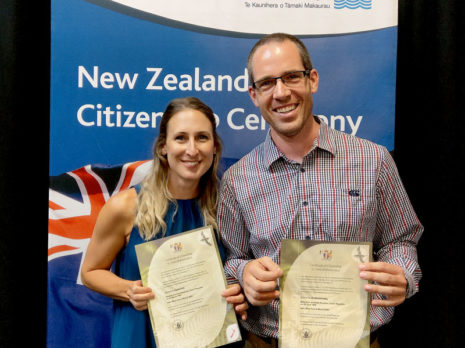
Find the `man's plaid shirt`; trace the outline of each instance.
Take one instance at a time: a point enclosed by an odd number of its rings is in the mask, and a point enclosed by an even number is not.
[[[228,282],[240,282],[243,287],[242,274],[247,261],[268,255],[275,263],[280,264],[281,239],[305,239],[335,241],[373,241],[374,259],[402,266],[408,283],[407,298],[417,292],[421,271],[417,260],[416,245],[423,231],[402,184],[392,157],[384,147],[330,128],[320,120],[320,131],[312,149],[303,159],[301,164],[287,159],[276,146],[268,133],[266,140],[225,172],[221,184],[218,211],[218,220],[220,235],[227,252],[225,267]],[[248,311],[248,318],[244,325],[246,329],[257,335],[278,338],[279,332],[279,299],[265,306],[259,307],[252,306]],[[391,320],[394,313],[394,307],[370,307],[370,322],[372,331]]]

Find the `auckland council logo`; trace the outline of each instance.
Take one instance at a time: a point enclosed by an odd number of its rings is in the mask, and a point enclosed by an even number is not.
[[[368,10],[372,8],[372,0],[334,0],[334,8],[337,9],[341,9],[346,8],[351,9],[355,9],[359,8]]]

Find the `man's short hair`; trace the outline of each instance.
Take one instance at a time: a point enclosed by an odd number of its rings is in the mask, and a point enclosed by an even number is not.
[[[265,36],[260,39],[254,46],[251,50],[248,57],[247,64],[248,73],[249,79],[249,84],[252,84],[254,80],[253,73],[252,59],[257,49],[262,46],[270,42],[283,42],[288,40],[294,43],[297,47],[305,70],[309,70],[313,69],[313,68],[310,56],[306,47],[302,41],[294,35],[283,33],[273,33]]]

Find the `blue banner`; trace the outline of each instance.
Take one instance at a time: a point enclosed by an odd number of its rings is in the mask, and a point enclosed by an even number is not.
[[[150,158],[150,152],[162,112],[172,98],[195,95],[211,106],[218,118],[218,131],[225,144],[224,157],[238,159],[263,140],[267,127],[258,110],[251,102],[247,93],[248,81],[245,66],[246,58],[258,35],[205,28],[165,19],[107,1],[101,3],[107,7],[79,0],[53,0],[52,5],[51,119],[50,160],[50,174],[56,175],[90,163],[116,164]],[[314,112],[324,117],[332,127],[369,139],[393,149],[397,26],[387,28],[340,35],[304,35],[303,40],[308,47],[315,67],[320,75],[320,86],[315,98]],[[285,9],[274,15],[278,19],[288,13]],[[343,11],[370,11],[364,9],[348,10]]]

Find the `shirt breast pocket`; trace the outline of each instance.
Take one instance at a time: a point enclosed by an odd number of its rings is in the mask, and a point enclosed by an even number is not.
[[[376,226],[376,191],[374,187],[364,187],[355,185],[350,187],[342,186],[337,186],[333,187],[327,186],[320,187],[319,194],[314,195],[318,202],[314,202],[316,207],[315,212],[314,221],[318,223],[318,230],[326,235],[326,239],[348,241],[368,241],[372,240]]]

